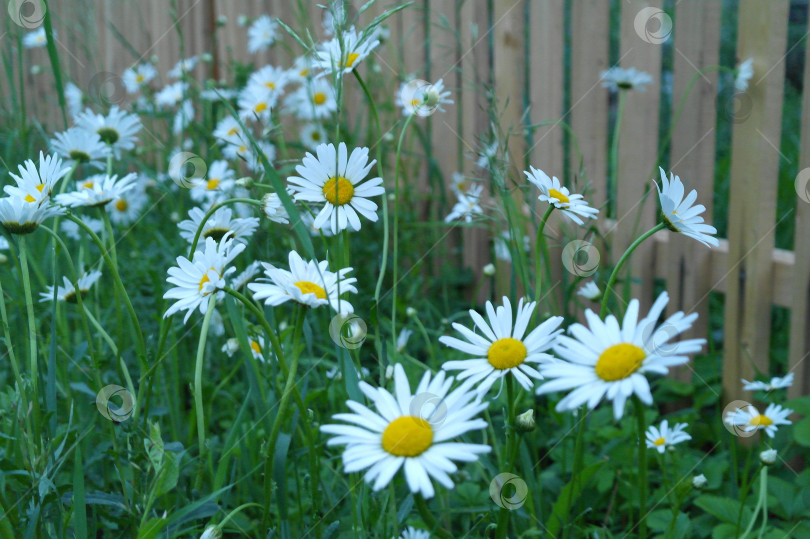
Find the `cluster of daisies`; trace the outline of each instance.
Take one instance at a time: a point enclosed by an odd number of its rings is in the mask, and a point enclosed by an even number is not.
[[[779,425],[788,425],[792,423],[788,418],[794,411],[772,402],[767,405],[763,413],[755,405],[747,404],[727,411],[723,421],[735,433],[745,436],[750,436],[759,431],[763,431],[768,437],[773,438]],[[767,398],[774,390],[790,388],[794,379],[794,374],[790,373],[784,377],[774,377],[769,382],[741,380],[745,391],[763,391]]]

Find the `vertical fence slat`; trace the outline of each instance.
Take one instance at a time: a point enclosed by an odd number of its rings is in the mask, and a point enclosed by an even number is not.
[[[673,130],[670,158],[671,170],[679,176],[688,190],[697,189],[700,203],[706,206],[705,221],[711,223],[713,211],[713,188],[715,149],[716,97],[718,76],[716,70],[700,76],[698,70],[719,63],[720,18],[721,6],[719,2],[681,2],[676,7],[674,32],[675,38],[672,102],[672,122],[681,111]],[[697,312],[699,316],[690,332],[685,335],[689,338],[701,338],[706,336],[708,329],[708,295],[713,283],[711,279],[711,251],[701,244],[682,235],[670,234],[666,260],[660,261],[666,264],[667,290],[670,296],[669,311]],[[675,376],[686,381],[691,379],[690,368],[684,367],[675,371]],[[680,103],[690,84],[694,84],[684,102]]]
[[[634,67],[650,74],[653,80],[643,92],[636,89],[627,91],[625,111],[622,121],[619,145],[619,161],[616,191],[616,227],[613,238],[612,253],[615,262],[636,237],[654,226],[656,208],[655,195],[651,192],[644,201],[640,195],[652,187],[650,174],[653,169],[658,151],[661,52],[663,46],[643,40],[636,29],[637,19],[641,10],[649,7],[660,9],[662,1],[634,0],[622,3],[621,28],[620,63],[625,68]],[[648,305],[652,298],[654,247],[653,242],[645,242],[634,252],[629,269],[632,281],[632,297],[639,299],[642,304]]]
[[[789,2],[782,0],[771,2],[744,0],[739,4],[737,56],[739,60],[754,57],[754,74],[747,92],[737,97],[750,113],[747,117],[738,117],[733,132],[729,212],[729,283],[726,294],[723,383],[725,398],[730,399],[751,397],[741,390],[740,378],[752,379],[755,365],[759,371],[768,372],[773,280],[773,256],[781,118]]]
[[[803,179],[810,176],[810,40],[806,40],[806,48],[803,81],[802,121],[801,142],[799,160],[800,180],[796,182],[797,195],[796,204],[796,220],[794,246],[793,284],[795,291],[791,313],[789,356],[789,371],[794,373],[795,379],[793,386],[787,391],[790,398],[810,394],[810,319],[810,231],[810,182]]]

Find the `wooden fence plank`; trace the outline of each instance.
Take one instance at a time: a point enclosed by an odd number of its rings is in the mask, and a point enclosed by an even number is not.
[[[650,188],[654,193],[650,174],[656,164],[658,145],[661,57],[662,46],[654,40],[642,39],[647,35],[637,29],[639,17],[643,17],[642,10],[646,8],[661,9],[661,0],[629,0],[621,3],[621,31],[620,62],[623,68],[634,67],[650,74],[653,80],[643,91],[636,89],[627,91],[625,113],[622,119],[619,153],[618,176],[615,205],[616,209],[617,227],[613,236],[612,257],[615,263],[635,238],[656,224],[656,208],[655,195],[651,192],[644,201],[640,195]],[[634,253],[630,263],[629,272],[633,280],[632,295],[646,305],[650,304],[652,297],[654,252],[650,244],[642,244]]]
[[[679,176],[688,190],[697,189],[700,203],[707,207],[703,217],[710,224],[712,220],[715,149],[716,97],[718,76],[716,70],[701,76],[697,71],[719,63],[720,16],[721,6],[719,2],[680,2],[676,8],[674,32],[675,36],[672,102],[672,121],[681,110],[680,116],[673,128],[670,161],[672,171]],[[680,235],[671,239],[666,259],[655,261],[664,265],[670,302],[667,310],[671,313],[682,310],[688,313],[697,312],[699,316],[693,327],[684,337],[689,338],[705,337],[708,331],[708,292],[711,287],[711,251],[691,238]],[[685,381],[691,380],[691,370],[687,365],[673,371],[676,377]],[[691,85],[691,91],[683,102],[681,101]]]
[[[758,371],[768,372],[773,278],[771,254],[774,242],[777,183],[780,156],[779,152],[786,41],[789,1],[783,0],[764,3],[753,0],[744,0],[739,4],[737,56],[739,60],[754,57],[754,74],[747,92],[740,97],[750,104],[750,115],[737,121],[733,131],[729,223],[729,268],[731,272],[725,307],[725,321],[723,387],[725,399],[750,399],[750,393],[742,391],[740,378],[752,379],[755,365]]]

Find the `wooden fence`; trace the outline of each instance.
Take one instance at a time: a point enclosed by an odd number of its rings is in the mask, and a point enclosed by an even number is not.
[[[718,106],[718,71],[697,72],[720,61],[721,16],[727,8],[718,0],[672,2],[632,0],[416,0],[412,6],[389,21],[390,43],[376,56],[384,75],[402,79],[411,74],[430,81],[441,77],[454,94],[455,105],[430,119],[433,155],[446,179],[455,171],[474,173],[474,159],[465,158],[481,147],[477,140],[490,131],[490,99],[499,107],[501,129],[513,131],[509,146],[513,180],[522,182],[525,165],[531,164],[557,176],[576,166],[576,157],[560,123],[527,131],[524,126],[552,119],[567,123],[577,138],[589,184],[591,204],[602,207],[607,199],[608,152],[614,104],[599,80],[600,72],[615,63],[653,73],[654,82],[644,91],[629,91],[618,148],[620,166],[614,220],[603,218],[600,225],[610,243],[613,262],[638,233],[655,225],[655,193],[638,204],[658,160],[660,111],[663,95],[671,95],[664,116],[674,117],[682,95],[695,79],[672,136],[667,161],[689,188],[696,188],[712,222],[718,116],[731,114]],[[693,335],[707,335],[709,292],[717,291],[725,294],[723,389],[727,400],[752,397],[741,391],[739,378],[753,379],[755,370],[770,374],[771,305],[790,309],[789,369],[797,375],[791,395],[810,394],[810,312],[810,196],[800,174],[793,212],[777,216],[777,182],[780,164],[796,172],[810,166],[810,90],[803,92],[802,114],[800,155],[780,155],[789,1],[742,0],[731,7],[738,13],[736,55],[739,60],[754,57],[755,74],[733,118],[727,238],[711,250],[688,238],[662,231],[638,250],[632,261],[633,293],[649,305],[655,278],[663,279],[672,299],[670,307],[701,314]],[[156,55],[159,72],[164,74],[180,56],[211,52],[215,62],[197,68],[197,74],[221,77],[228,59],[247,60],[245,29],[236,24],[239,15],[254,17],[265,12],[299,28],[309,20],[314,37],[322,36],[320,1],[300,6],[290,0],[151,0],[50,0],[60,55],[69,77],[86,90],[91,86],[97,91],[106,74],[119,74],[136,60]],[[25,73],[30,114],[40,118],[55,106],[46,52],[40,49],[26,52],[30,62],[44,66],[44,75]],[[491,239],[479,228],[462,232],[463,263],[477,271],[491,259]],[[775,249],[776,222],[795,218],[794,251]],[[277,48],[252,58],[259,65],[265,62],[289,63],[290,52]],[[662,63],[671,54],[671,87],[661,88]],[[396,3],[380,0],[362,19],[366,21]],[[218,16],[229,18],[224,30],[215,31]],[[612,25],[620,25],[618,43],[611,43]],[[810,62],[805,62],[804,80],[810,80]],[[797,46],[808,49],[810,41],[802,39]]]

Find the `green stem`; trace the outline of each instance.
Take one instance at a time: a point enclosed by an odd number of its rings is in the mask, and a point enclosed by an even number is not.
[[[437,536],[442,539],[454,539],[453,535],[443,529],[433,515],[421,494],[415,494],[414,497],[415,504],[423,520],[428,528]]]
[[[567,503],[565,507],[565,520],[560,522],[564,527],[563,537],[567,539],[571,528],[569,521],[570,512],[573,504],[573,492],[577,490],[575,482],[579,481],[580,476],[583,466],[583,453],[585,424],[588,411],[585,406],[579,408],[577,416],[579,421],[577,431],[577,435],[575,440],[571,479],[570,481],[572,486],[569,490]]]
[[[392,303],[391,326],[393,342],[392,350],[394,357],[396,354],[396,314],[398,279],[398,244],[399,222],[399,179],[401,150],[407,128],[414,116],[410,114],[405,121],[397,144],[395,156],[395,171],[394,175],[395,183],[394,209],[393,224],[393,256],[392,273],[393,277],[392,290]]]
[[[507,421],[506,425],[507,439],[505,453],[505,469],[511,473],[513,469],[516,451],[515,450],[517,439],[517,432],[515,428],[515,403],[514,378],[510,373],[506,377],[507,403]],[[499,512],[498,517],[496,535],[496,539],[504,539],[507,535],[510,522],[510,518],[511,510],[502,506]]]
[[[618,180],[618,156],[621,127],[621,123],[625,106],[626,90],[619,88],[619,100],[617,114],[615,121],[610,153],[610,170],[609,179],[610,183],[607,196],[607,200],[615,200],[615,194],[611,192],[617,188]]]
[[[205,445],[205,435],[204,404],[202,390],[202,376],[205,347],[209,327],[213,312],[215,310],[216,294],[210,294],[207,309],[204,318],[197,349],[195,368],[194,389],[194,394],[198,441],[201,466],[201,471],[205,469],[204,461]]]
[[[634,397],[634,401],[638,430],[638,464],[639,468],[638,481],[639,503],[639,539],[645,539],[647,535],[646,515],[647,509],[647,452],[645,440],[645,428],[644,406],[640,399]]]
[[[544,230],[547,222],[551,214],[555,208],[551,203],[543,216],[537,231],[537,235],[535,245],[535,270],[536,274],[535,289],[535,295],[537,307],[533,316],[540,310],[541,290],[542,279],[541,274],[541,249],[543,254],[543,258],[548,265],[549,263],[549,258],[547,254],[547,247],[544,234]]]
[[[745,539],[752,530],[759,513],[763,506],[765,507],[765,514],[763,518],[762,526],[759,533],[759,537],[762,537],[767,520],[767,474],[768,468],[767,466],[763,466],[760,472],[760,489],[757,504],[747,527],[740,537],[740,539]]]
[[[655,233],[667,227],[664,223],[660,223],[642,235],[631,244],[621,257],[614,268],[610,276],[604,291],[603,296],[600,315],[603,319],[607,311],[607,304],[610,296],[610,292],[623,265],[633,252],[642,242]]]
[[[19,239],[20,251],[20,260],[28,323],[29,349],[30,354],[29,363],[33,397],[31,401],[33,412],[34,431],[38,436],[40,432],[40,409],[38,395],[38,382],[39,378],[38,365],[37,337],[36,332],[36,321],[34,313],[30,282],[28,263],[28,249],[26,237],[21,235]]]

